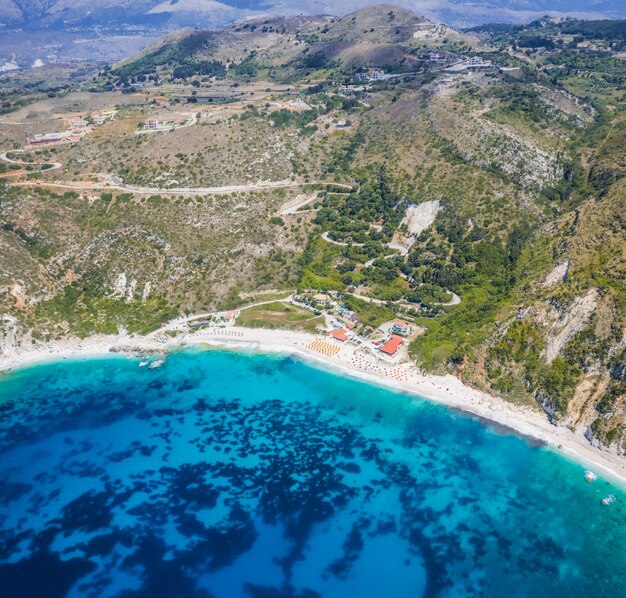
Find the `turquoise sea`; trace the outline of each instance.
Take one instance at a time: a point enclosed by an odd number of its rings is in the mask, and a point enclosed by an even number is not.
[[[626,494],[601,479],[590,485],[583,480],[584,468],[524,439],[438,405],[326,372],[286,356],[199,350],[172,354],[158,370],[139,366],[139,360],[117,356],[41,364],[0,376],[0,594],[3,598],[94,597],[232,598],[399,597],[617,597],[626,595]],[[600,500],[611,492],[617,499],[606,507]]]

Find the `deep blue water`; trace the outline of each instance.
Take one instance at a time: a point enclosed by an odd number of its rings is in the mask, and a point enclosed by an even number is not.
[[[602,480],[586,485],[582,468],[549,451],[440,406],[324,372],[287,357],[199,351],[171,355],[160,369],[139,368],[139,360],[118,357],[50,363],[20,370],[0,377],[0,594],[3,598],[94,597],[355,597],[486,596],[527,597],[610,597],[626,595],[626,495]],[[599,501],[611,491],[618,499],[607,508]]]

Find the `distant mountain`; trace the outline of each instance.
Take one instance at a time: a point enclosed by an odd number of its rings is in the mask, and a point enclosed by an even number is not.
[[[319,68],[334,68],[340,64],[350,67],[387,68],[409,68],[413,62],[407,58],[414,33],[420,29],[440,37],[447,36],[450,42],[464,42],[464,36],[452,29],[429,21],[410,11],[388,6],[382,13],[379,7],[367,7],[343,18],[319,16],[275,17],[241,22],[218,31],[187,29],[171,33],[148,47],[139,55],[117,64],[111,73],[113,78],[147,76],[158,72],[161,79],[185,79],[200,69],[212,74],[224,73],[228,64],[240,75],[253,75],[260,70],[267,70],[274,80],[291,81]]]
[[[368,0],[224,0],[220,2],[213,0],[0,0],[0,23],[6,25],[18,25],[30,28],[58,28],[147,26],[207,26],[227,23],[247,16],[313,14],[345,14],[361,7],[375,3]],[[577,13],[614,18],[626,16],[626,4],[621,0],[484,0],[480,2],[468,2],[464,0],[397,0],[397,5],[454,26],[476,24],[494,20],[512,22],[527,21],[534,16],[546,13]]]
[[[0,0],[0,31],[4,31],[0,41],[0,61],[14,62],[23,67],[41,58],[44,62],[83,59],[114,61],[137,52],[137,47],[146,46],[157,36],[185,27],[213,29],[248,18],[270,18],[276,16],[317,15],[324,14],[340,16],[375,3],[369,0],[76,0]],[[489,22],[526,23],[547,13],[553,16],[574,15],[580,18],[626,18],[626,3],[620,0],[483,0],[479,3],[462,0],[397,0],[397,5],[433,20],[457,28],[470,27]],[[33,37],[35,31],[41,36]]]

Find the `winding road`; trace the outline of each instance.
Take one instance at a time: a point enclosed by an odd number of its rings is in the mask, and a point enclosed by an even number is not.
[[[351,246],[356,247],[363,247],[365,243],[350,243],[342,242],[331,239],[328,235],[329,235],[329,231],[325,231],[327,232],[322,233],[321,237],[326,241],[332,244],[345,247]]]
[[[8,157],[9,153],[13,154],[18,153],[23,153],[27,150],[19,149],[17,150],[11,150],[0,154],[0,160],[1,160],[7,163],[22,166],[42,166],[45,164],[50,164],[50,168],[31,171],[29,172],[48,172],[62,167],[62,163],[58,162],[31,162],[14,160]],[[23,174],[20,170],[15,172],[5,173],[0,176],[1,177],[17,176]]]
[[[461,298],[455,293],[451,291],[446,291],[451,295],[451,299],[449,302],[445,303],[432,303],[432,305],[441,306],[452,306],[457,305],[461,303]]]
[[[399,256],[406,257],[409,252],[405,246],[391,242],[386,245],[391,249],[399,250],[399,254],[397,253],[386,255],[381,258],[374,258],[364,263],[364,267],[370,267],[376,259],[388,259]],[[329,236],[329,231],[325,231],[321,236],[326,242],[345,247],[349,246],[360,247],[364,246],[364,243],[348,243],[332,240]],[[457,305],[461,303],[461,298],[455,293],[451,291],[447,291],[451,296],[451,301],[444,303],[431,303],[434,305],[444,307]],[[356,298],[379,305],[384,305],[389,302],[357,294],[351,293],[347,293]],[[393,301],[390,303],[398,304],[404,302],[398,301]],[[408,280],[407,276],[401,274],[404,278]]]
[[[408,249],[402,245],[391,242],[386,245],[391,249],[396,249],[399,253],[390,254],[382,257],[383,258],[375,258],[365,263],[364,266],[367,267],[371,266],[376,259],[389,259],[400,255],[404,257],[408,255]],[[330,238],[329,235],[329,231],[322,233],[321,238],[328,242],[339,246],[346,247],[350,246],[355,247],[362,247],[366,244],[356,242],[350,243],[337,241]]]
[[[235,192],[255,191],[268,189],[295,188],[311,184],[336,186],[338,184],[323,182],[307,183],[295,182],[288,179],[278,181],[261,181],[253,183],[212,187],[184,188],[170,188],[148,187],[119,184],[113,184],[105,182],[55,182],[33,181],[20,181],[12,185],[28,187],[42,186],[67,190],[81,191],[86,190],[112,190],[136,194],[157,195],[214,195],[229,194]]]
[[[301,208],[308,205],[316,200],[320,199],[317,192],[311,196],[301,199],[295,198],[297,199],[283,206],[278,213],[279,216],[286,215],[297,214]],[[349,185],[340,183],[324,183],[324,184],[342,188],[351,191],[352,187]],[[341,192],[331,192],[335,195],[348,195],[349,191],[345,193]],[[315,208],[310,210],[307,210],[308,212],[317,211]],[[330,243],[334,241],[327,239]]]
[[[317,192],[309,197],[305,197],[305,199],[296,201],[295,203],[291,203],[284,206],[282,208],[278,213],[280,216],[294,214],[298,212],[301,208],[315,201],[318,197]]]
[[[353,186],[343,183],[316,181],[305,183],[285,179],[278,181],[260,181],[253,183],[208,187],[194,187],[172,188],[150,187],[112,183],[107,180],[111,175],[98,173],[94,175],[104,180],[100,182],[86,181],[20,181],[11,183],[15,186],[31,187],[42,186],[66,190],[80,191],[85,190],[111,190],[137,194],[158,195],[213,195],[228,194],[236,192],[255,191],[267,189],[294,188],[315,185],[331,186],[348,190],[352,190]],[[24,166],[37,166],[45,164],[51,164],[50,168],[32,172],[47,172],[61,168],[63,163],[57,162],[33,162],[17,161],[9,158],[8,154],[23,153],[29,150],[21,149],[9,150],[0,155],[0,160],[12,164],[16,164]],[[300,207],[316,198],[311,197],[292,208]],[[1,176],[15,176],[23,174],[21,171],[14,173],[7,173]]]

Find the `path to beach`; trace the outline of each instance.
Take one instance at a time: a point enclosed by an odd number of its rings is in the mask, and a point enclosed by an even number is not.
[[[112,351],[124,353],[151,352],[166,352],[193,345],[263,352],[277,352],[294,355],[340,371],[346,374],[414,396],[418,396],[470,413],[551,445],[556,451],[594,470],[626,488],[626,461],[623,457],[592,447],[584,437],[582,431],[573,432],[567,428],[551,426],[543,412],[531,408],[518,406],[466,386],[457,378],[451,375],[443,376],[424,375],[411,363],[390,365],[353,345],[331,341],[319,335],[283,330],[270,330],[232,326],[210,328],[191,333],[178,334],[175,338],[159,333],[144,337],[123,335],[94,337],[86,340],[75,339],[48,344],[41,349],[0,356],[0,371],[44,360],[105,355]],[[315,350],[312,346],[331,346],[332,342],[336,348],[329,355]]]

